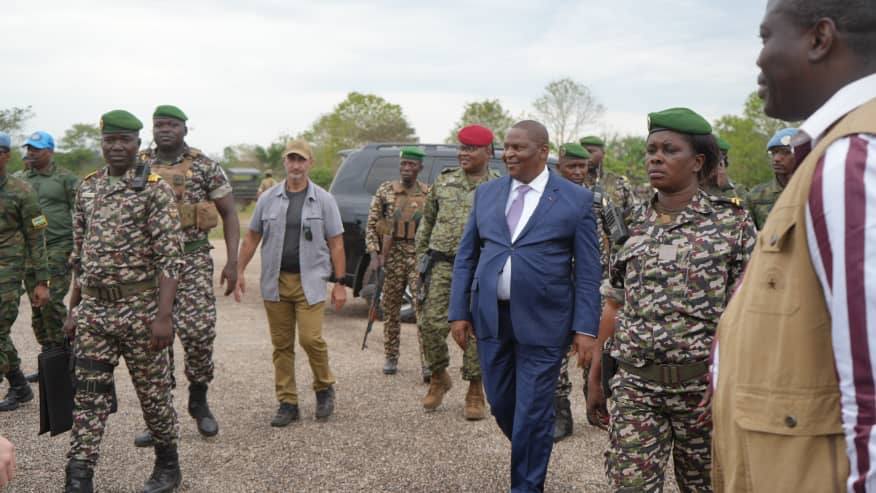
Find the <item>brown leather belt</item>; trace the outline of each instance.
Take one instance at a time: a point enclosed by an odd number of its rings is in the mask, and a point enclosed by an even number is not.
[[[618,360],[619,367],[630,373],[659,384],[663,384],[668,385],[681,383],[699,378],[705,375],[709,372],[709,365],[708,361],[704,361],[683,365],[660,365],[651,363],[641,367],[634,366],[622,361]]]
[[[83,294],[104,301],[114,302],[124,298],[152,290],[157,287],[156,277],[150,279],[138,282],[105,286],[82,286],[81,290]]]

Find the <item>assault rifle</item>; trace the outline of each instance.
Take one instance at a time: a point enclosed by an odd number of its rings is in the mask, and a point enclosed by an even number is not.
[[[373,328],[373,324],[379,317],[379,305],[381,300],[385,276],[383,265],[378,265],[375,274],[376,279],[375,284],[375,290],[372,295],[368,316],[368,322],[364,336],[361,349],[364,350],[367,346],[367,339]],[[391,235],[385,235],[381,250],[385,262],[387,259],[393,240]]]

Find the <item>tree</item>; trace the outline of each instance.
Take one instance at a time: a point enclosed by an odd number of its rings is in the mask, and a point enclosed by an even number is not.
[[[25,107],[15,107],[0,110],[0,131],[1,131],[11,134],[16,134],[22,131],[26,122],[35,116],[30,105]]]
[[[466,103],[463,113],[460,119],[454,126],[445,142],[450,143],[457,143],[457,134],[460,129],[468,125],[477,124],[482,125],[492,130],[497,142],[503,142],[508,129],[514,124],[514,119],[510,113],[504,109],[498,99],[487,100]]]
[[[744,105],[742,115],[726,115],[718,119],[713,125],[716,132],[730,144],[731,148],[728,155],[731,164],[727,171],[732,180],[747,187],[769,180],[773,175],[766,149],[767,142],[775,132],[784,127],[795,126],[795,124],[768,117],[763,111],[763,101],[754,93],[750,93]]]
[[[579,134],[586,125],[594,123],[601,117],[605,109],[595,98],[588,87],[569,78],[563,78],[549,83],[545,88],[544,94],[533,102],[534,113],[533,118],[542,122],[548,129],[552,142],[555,146],[577,139]]]
[[[80,149],[86,149],[96,151],[100,150],[101,131],[96,125],[85,123],[78,123],[73,125],[70,129],[66,130],[64,135],[60,140],[58,148],[62,151],[70,151]]]
[[[624,175],[634,182],[639,183],[647,182],[646,169],[645,171],[644,161],[646,146],[646,139],[639,136],[619,136],[615,135],[606,140],[606,152],[603,163],[604,168],[617,174]]]
[[[332,112],[319,117],[306,132],[299,136],[314,145],[315,161],[317,165],[336,166],[338,152],[344,149],[360,147],[366,143],[386,141],[391,142],[414,143],[418,141],[414,130],[405,117],[401,107],[375,95],[350,92],[344,101],[335,106]]]

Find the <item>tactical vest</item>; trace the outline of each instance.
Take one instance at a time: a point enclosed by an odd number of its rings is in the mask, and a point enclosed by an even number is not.
[[[195,158],[199,156],[199,151],[191,149],[179,164],[168,165],[158,164],[151,165],[151,170],[161,176],[174,190],[182,228],[195,227],[203,231],[208,231],[218,225],[218,212],[212,201],[206,201],[194,203],[186,202],[185,197],[186,187],[193,174],[191,169]]]
[[[716,492],[783,491],[844,491],[849,469],[840,405],[840,393],[833,348],[831,319],[821,285],[812,263],[807,236],[806,213],[813,176],[819,161],[832,143],[846,136],[859,133],[876,134],[876,102],[876,98],[841,119],[824,137],[802,163],[775,204],[761,231],[741,285],[726,308],[718,328],[718,379],[712,406],[714,427],[713,442],[713,482]]]
[[[428,191],[428,187],[424,184],[417,182],[410,192],[406,190],[400,181],[393,182],[393,189],[395,197],[394,212],[390,226],[394,240],[414,240],[416,237],[416,233],[422,214],[426,199],[426,195]]]

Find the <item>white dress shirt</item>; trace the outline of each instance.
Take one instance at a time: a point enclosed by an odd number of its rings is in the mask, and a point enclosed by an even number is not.
[[[505,207],[506,217],[513,201],[517,196],[519,186],[527,185],[531,188],[524,197],[524,203],[521,216],[514,231],[511,232],[511,240],[513,245],[520,233],[525,227],[537,206],[546,186],[549,176],[549,171],[547,167],[528,184],[512,179],[511,189],[508,196]],[[497,288],[497,298],[500,300],[510,300],[511,294],[511,256],[509,256],[499,276]]]

